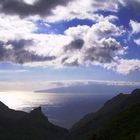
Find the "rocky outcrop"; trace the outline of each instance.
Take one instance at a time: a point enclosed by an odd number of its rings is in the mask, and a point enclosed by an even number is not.
[[[53,124],[49,122],[47,117],[42,113],[41,108],[41,107],[36,108],[29,113],[28,113],[21,111],[17,111],[10,109],[5,105],[1,102],[0,103],[0,140],[64,140],[68,133],[69,132],[65,129],[60,127]]]

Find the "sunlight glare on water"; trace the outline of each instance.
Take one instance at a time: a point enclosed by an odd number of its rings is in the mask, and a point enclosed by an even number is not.
[[[8,92],[0,92],[0,101],[2,102],[10,108],[18,110],[23,110],[24,108],[33,107],[39,106],[45,103],[46,104],[52,105],[55,99],[55,96],[50,96],[50,94],[46,94],[40,93],[42,94],[32,92],[10,91]]]

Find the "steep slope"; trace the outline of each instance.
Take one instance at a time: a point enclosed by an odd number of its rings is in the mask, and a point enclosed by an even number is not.
[[[91,140],[140,140],[140,104],[139,104],[132,106],[127,109],[126,109],[120,113],[110,121],[106,125],[96,132],[96,133]]]
[[[56,126],[49,122],[47,118],[44,115],[41,110],[41,107],[37,108],[33,110],[29,113],[24,112],[20,111],[17,111],[10,109],[2,103],[0,101],[0,140],[47,140],[63,140],[67,134],[68,132],[66,129]]]
[[[122,111],[135,104],[140,103],[140,89],[136,89],[130,94],[122,94],[122,93],[113,98],[105,103],[103,107],[98,111],[95,113],[91,113],[87,115],[82,119],[74,125],[73,126],[71,130],[70,139],[75,140],[86,140],[91,137],[92,137],[93,133],[99,128],[107,122],[113,117]]]

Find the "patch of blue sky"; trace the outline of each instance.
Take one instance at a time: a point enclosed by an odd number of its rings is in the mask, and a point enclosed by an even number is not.
[[[116,14],[119,18],[122,25],[126,26],[124,27],[129,27],[129,21],[132,20],[139,22],[140,22],[140,12],[139,14],[140,11],[133,10],[135,9],[131,7],[121,7],[120,9]]]
[[[82,25],[92,26],[94,23],[92,20],[87,19],[81,20],[83,19],[72,19],[74,20],[67,21],[63,21],[52,23],[47,23],[42,20],[39,20],[35,22],[35,23],[38,28],[36,32],[35,30],[35,33],[46,34],[64,34],[64,31],[71,27],[75,27],[79,25],[83,26]]]
[[[24,68],[23,67],[19,65],[18,67],[18,65],[6,62],[2,62],[4,63],[0,63],[0,70],[16,70]]]
[[[124,58],[129,59],[140,59],[140,47],[139,46],[135,44],[133,40],[130,40],[128,46],[129,44],[128,50],[127,48],[127,52],[124,56]]]
[[[133,10],[135,9],[131,7],[126,7],[120,6],[118,11],[117,12],[111,11],[101,11],[101,10],[96,13],[103,15],[104,16],[106,16],[113,15],[118,17],[119,20],[117,20],[116,19],[115,24],[119,26],[120,24],[120,26],[123,25],[126,29],[130,29],[130,25],[129,24],[130,20],[134,20],[135,21],[140,22],[140,11]]]

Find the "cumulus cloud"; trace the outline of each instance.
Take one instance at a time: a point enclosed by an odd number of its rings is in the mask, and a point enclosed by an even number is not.
[[[113,37],[122,35],[123,31],[121,27],[120,28],[108,21],[103,21],[98,23],[97,23],[90,27],[91,26],[82,26],[72,27],[66,30],[64,35],[36,35],[36,39],[34,39],[34,45],[31,45],[33,46],[27,48],[29,52],[34,52],[39,55],[45,56],[48,55],[54,56],[57,58],[49,62],[44,62],[28,63],[24,64],[30,66],[45,66],[50,65],[56,67],[68,66],[87,65],[93,64],[94,65],[99,65],[103,66],[106,63],[110,63],[116,61],[117,58],[125,52],[125,48],[122,47],[120,43],[113,38]],[[39,43],[40,38],[44,40],[41,40],[41,44]]]
[[[97,64],[108,63],[115,60],[116,55],[123,53],[124,49],[119,42],[118,42],[112,37],[116,36],[120,36],[123,32],[121,29],[108,21],[102,21],[90,27],[88,26],[82,26],[72,27],[65,31],[65,34],[68,36],[72,37],[74,40],[67,46],[66,47],[68,53],[68,57],[64,57],[63,63],[69,64],[77,64],[75,65],[82,64]],[[72,57],[71,55],[72,53]],[[65,59],[65,63],[64,62]]]
[[[135,21],[131,20],[130,21],[130,25],[132,29],[132,33],[134,36],[138,34],[139,32],[140,34],[140,22]],[[136,43],[139,47],[140,43],[140,38],[136,38],[138,39],[134,39],[134,43]]]
[[[37,28],[35,24],[34,25],[33,21],[25,19],[21,19],[17,16],[5,16],[4,14],[0,14],[0,30],[1,28],[0,41],[8,42],[6,41],[11,40],[15,40],[25,38],[29,39],[28,38],[28,36],[32,33],[37,30]]]
[[[140,60],[139,59],[135,59],[127,60],[128,59],[124,60],[126,59],[122,59],[118,62],[120,63],[117,65],[115,70],[120,73],[122,74],[126,74],[126,75],[130,73],[132,71],[140,69]]]
[[[111,36],[119,36],[123,33],[123,29],[120,28],[122,27],[117,27],[116,25],[112,23],[107,20],[103,21],[101,21],[97,23],[92,25],[91,27],[84,25],[85,26],[80,26],[80,25],[76,27],[71,27],[65,31],[65,34],[71,36],[76,37],[74,38],[79,38],[84,36],[84,37],[86,36],[90,38],[90,40],[100,39],[105,37],[106,38],[110,37]]]
[[[135,33],[133,34],[138,33],[140,32],[140,23],[132,20],[130,20],[130,25],[132,29],[132,33]]]
[[[120,43],[118,43],[115,39],[111,38],[106,39],[104,38],[99,41],[97,42],[96,40],[95,44],[86,50],[84,54],[83,52],[84,57],[83,55],[84,61],[86,61],[90,62],[94,64],[94,62],[99,63],[109,63],[113,61],[115,61],[115,57],[118,55],[120,50],[123,50],[123,47],[122,49]]]

